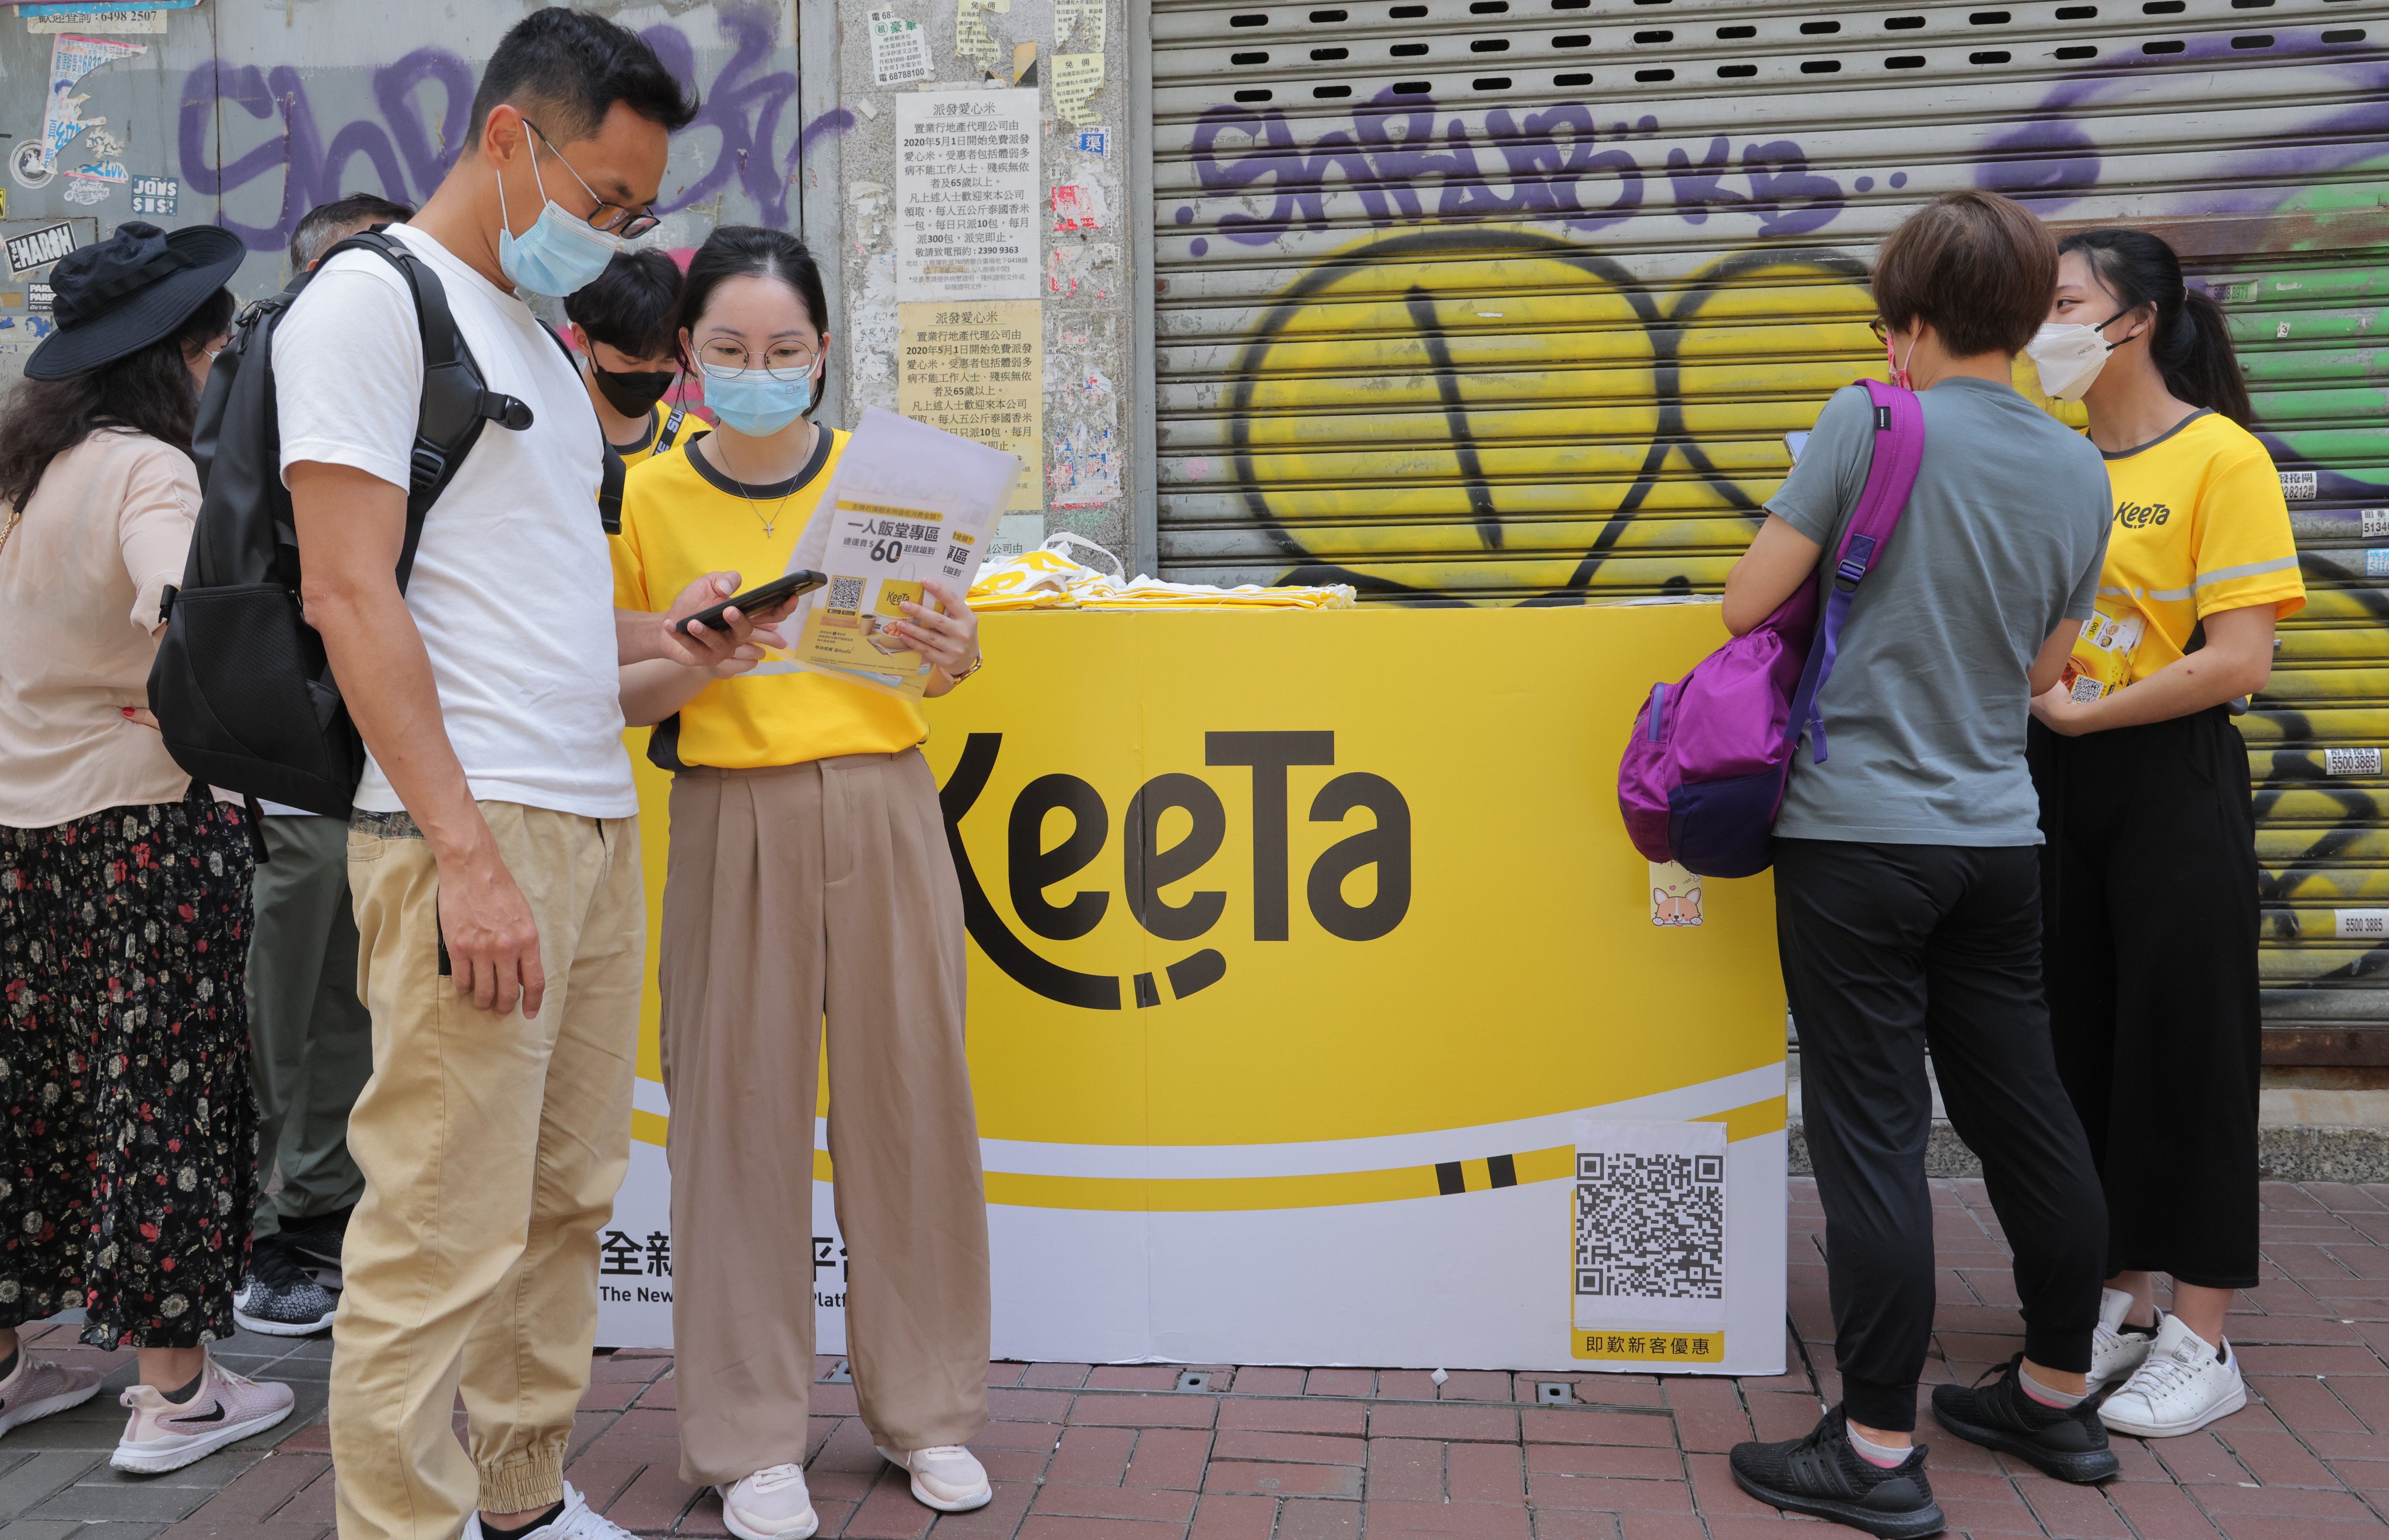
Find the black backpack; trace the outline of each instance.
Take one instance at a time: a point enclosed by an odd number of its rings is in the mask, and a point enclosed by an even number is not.
[[[313,274],[300,273],[283,291],[248,306],[214,364],[198,412],[192,448],[203,493],[182,584],[165,590],[165,630],[148,681],[149,702],[171,756],[198,781],[244,795],[256,844],[257,798],[345,819],[364,767],[366,753],[333,678],[321,638],[301,617],[300,570],[290,497],[283,485],[272,347],[275,330]],[[400,242],[378,228],[345,238],[326,254],[365,249],[392,263],[407,280],[415,301],[426,364],[397,583],[404,592],[425,517],[490,423],[520,432],[534,420],[527,402],[489,389],[452,316],[439,275]],[[622,463],[608,448],[599,514],[609,534],[618,531]]]

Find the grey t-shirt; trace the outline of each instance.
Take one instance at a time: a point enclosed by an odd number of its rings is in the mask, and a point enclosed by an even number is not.
[[[2090,617],[2112,516],[2107,477],[2097,448],[2003,384],[1958,377],[1920,394],[1926,441],[1910,502],[1879,564],[1865,580],[1842,630],[1833,672],[1820,695],[1828,757],[1818,764],[1811,741],[1796,754],[1776,831],[1779,836],[1879,843],[1990,846],[2039,845],[2037,799],[2025,759],[2031,663],[2061,621]],[[1828,582],[1840,538],[1866,481],[1873,449],[1873,410],[1865,389],[1852,386],[1832,397],[1789,477],[1766,507],[1825,548],[1819,581]]]

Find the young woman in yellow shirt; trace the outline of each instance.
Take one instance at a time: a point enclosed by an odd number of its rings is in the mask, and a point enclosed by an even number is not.
[[[803,1478],[815,1310],[812,1210],[816,1077],[826,1031],[837,1212],[847,1242],[849,1346],[863,1422],[924,1504],[949,1512],[984,1506],[992,1495],[983,1469],[962,1445],[985,1424],[990,1305],[985,1203],[964,1039],[965,978],[962,901],[933,778],[918,749],[928,730],[911,700],[770,659],[733,678],[663,663],[625,671],[629,719],[658,722],[649,756],[674,773],[661,933],[662,1057],[669,1097],[683,1477],[721,1489],[726,1526],[743,1540],[802,1540],[817,1523]],[[653,611],[707,573],[757,584],[782,572],[842,452],[843,435],[811,422],[829,345],[823,282],[803,243],[780,231],[728,226],[711,235],[688,265],[677,343],[719,424],[632,469],[616,553],[618,605]],[[932,581],[935,607],[908,604],[898,634],[937,665],[927,694],[941,694],[978,668],[977,625],[960,594]]]
[[[2223,1329],[2233,1291],[2257,1284],[2258,899],[2249,767],[2232,707],[2268,681],[2276,621],[2302,609],[2306,597],[2277,469],[2248,427],[2250,402],[2220,310],[2208,295],[2187,288],[2174,250],[2146,232],[2102,228],[2065,237],[2052,316],[2031,349],[2048,395],[2086,404],[2089,437],[2105,456],[2115,510],[2096,603],[2060,684],[2035,701],[2028,753],[2043,811],[2044,974],[2059,1066],[2099,1164],[2110,1210],[2109,1272],[2091,1374],[2110,1430],[2148,1437],[2187,1434],[2243,1406],[2247,1392]],[[2173,1277],[2172,1311],[2155,1310],[2154,1274]]]

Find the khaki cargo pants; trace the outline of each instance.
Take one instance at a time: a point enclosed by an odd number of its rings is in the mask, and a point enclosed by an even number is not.
[[[537,1020],[478,1011],[445,974],[437,924],[437,865],[404,814],[356,814],[348,848],[360,948],[359,992],[372,1014],[373,1072],[351,1117],[348,1141],[367,1183],[344,1240],[345,1291],[335,1322],[329,1416],[341,1540],[454,1540],[472,1508],[512,1514],[556,1502],[576,1406],[588,1382],[597,1301],[597,1236],[626,1169],[645,929],[636,820],[596,820],[499,802],[480,808],[539,927],[547,993]],[[469,1457],[451,1426],[460,1388],[468,1419]]]

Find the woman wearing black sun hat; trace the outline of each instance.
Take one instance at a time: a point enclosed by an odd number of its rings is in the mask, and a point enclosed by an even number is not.
[[[35,349],[0,411],[0,1432],[90,1398],[100,1372],[38,1360],[19,1349],[16,1327],[79,1306],[85,1343],[138,1349],[139,1381],[120,1398],[132,1415],[112,1463],[140,1473],[172,1470],[287,1416],[290,1389],[249,1381],[215,1365],[205,1345],[229,1337],[255,1202],[255,1118],[243,982],[250,860],[238,808],[219,804],[169,757],[144,707],[163,588],[181,578],[200,492],[188,452],[201,380],[234,313],[226,282],[245,253],[230,232],[123,223],[107,239],[60,258],[51,275],[57,329]]]

